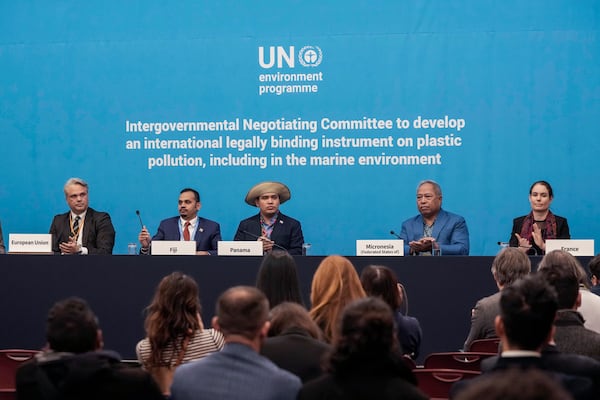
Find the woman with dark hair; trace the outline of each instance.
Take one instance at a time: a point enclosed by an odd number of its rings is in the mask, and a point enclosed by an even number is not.
[[[180,272],[173,272],[161,280],[151,303],[146,310],[145,329],[148,336],[136,345],[136,351],[138,359],[144,368],[150,372],[157,381],[164,394],[168,395],[174,372],[176,367],[183,363],[201,358],[213,352],[221,350],[224,344],[224,339],[221,333],[213,329],[204,329],[200,315],[201,309],[197,284],[193,278]]]
[[[531,185],[529,193],[529,201],[531,206],[531,210],[529,214],[514,219],[510,242],[510,247],[519,247],[520,250],[528,254],[535,254],[540,255],[545,254],[545,239],[570,239],[570,234],[567,219],[553,214],[549,208],[553,199],[553,190],[549,183],[545,181],[536,181]]]
[[[269,301],[270,307],[272,308],[283,302],[293,302],[304,305],[300,291],[296,265],[294,258],[286,252],[276,250],[264,256],[259,270],[257,276],[256,287],[264,293]]]
[[[289,371],[296,375],[304,382],[308,381],[322,375],[321,361],[324,355],[330,350],[330,346],[321,340],[322,332],[310,316],[305,308],[297,303],[283,302],[272,309],[270,315],[271,325],[267,337],[263,343],[260,354],[268,358],[281,368]]]
[[[363,287],[368,296],[378,297],[388,304],[394,312],[395,319],[397,327],[397,334],[401,347],[402,352],[414,359],[418,358],[422,335],[422,331],[419,321],[413,317],[406,316],[400,311],[400,307],[405,300],[404,287],[399,283],[394,271],[385,266],[369,265],[362,272],[360,278]]]
[[[334,348],[326,363],[327,374],[305,384],[299,393],[298,400],[319,399],[343,399],[347,400],[358,399],[390,399],[419,400],[429,398],[416,388],[416,379],[404,361],[399,349],[394,329],[394,318],[389,306],[378,298],[369,297],[355,301],[345,308],[334,344]]]

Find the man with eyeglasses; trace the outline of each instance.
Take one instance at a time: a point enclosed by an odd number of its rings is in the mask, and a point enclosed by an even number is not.
[[[420,214],[403,222],[400,237],[404,240],[405,248],[405,254],[416,255],[431,255],[433,250],[439,250],[440,255],[469,255],[469,235],[467,226],[464,217],[446,211],[441,208],[442,200],[442,192],[439,184],[431,180],[426,180],[419,183],[417,190],[417,207]]]

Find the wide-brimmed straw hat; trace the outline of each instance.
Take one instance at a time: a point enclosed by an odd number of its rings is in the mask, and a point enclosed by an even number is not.
[[[277,193],[279,196],[280,204],[282,204],[291,198],[291,193],[288,187],[282,183],[278,182],[267,182],[262,182],[257,184],[249,190],[244,201],[248,204],[252,206],[256,206],[255,201],[257,198],[267,193]]]

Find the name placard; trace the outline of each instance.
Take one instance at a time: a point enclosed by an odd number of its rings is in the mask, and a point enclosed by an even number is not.
[[[218,244],[217,253],[220,257],[222,255],[231,256],[262,256],[263,252],[262,241],[219,241]]]
[[[151,255],[196,255],[196,241],[162,241],[156,240],[151,242]]]
[[[404,240],[391,239],[387,240],[356,240],[356,256],[404,256]]]
[[[33,253],[52,254],[52,234],[15,234],[11,233],[9,236],[8,248],[9,246],[9,253]]]
[[[555,250],[563,250],[568,252],[574,256],[595,256],[594,247],[594,240],[592,239],[571,240],[563,239],[546,239],[546,253]]]

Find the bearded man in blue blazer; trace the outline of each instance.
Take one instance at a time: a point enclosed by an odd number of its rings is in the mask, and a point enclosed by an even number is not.
[[[417,190],[417,206],[420,214],[403,222],[399,238],[404,240],[405,248],[405,254],[417,255],[432,254],[432,249],[440,249],[442,255],[469,255],[469,235],[467,226],[464,217],[446,211],[441,208],[442,200],[442,192],[439,184],[431,180],[426,180],[419,183]]]
[[[144,225],[138,237],[141,247],[141,254],[149,254],[152,239],[153,240],[192,240],[196,241],[196,255],[217,255],[217,243],[221,240],[220,225],[216,222],[200,217],[197,214],[201,207],[200,195],[196,190],[189,188],[184,188],[180,193],[178,204],[179,216],[169,218],[160,222],[157,232],[151,239],[148,231]]]

